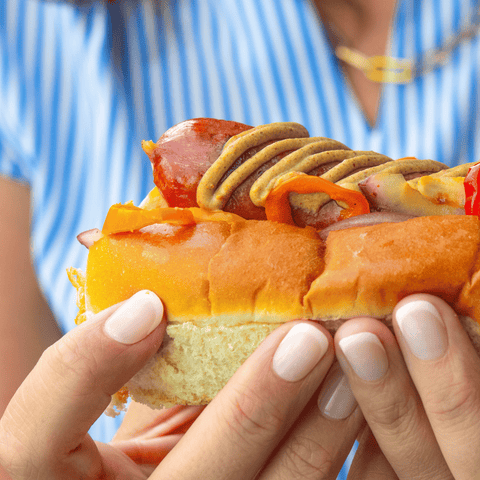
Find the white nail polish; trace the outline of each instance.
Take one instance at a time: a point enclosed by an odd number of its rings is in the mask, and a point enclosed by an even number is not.
[[[104,330],[107,335],[118,342],[125,344],[133,344],[143,339],[151,333],[160,323],[163,317],[163,305],[159,298],[153,293],[147,290],[143,290],[135,294],[121,305],[107,320],[104,325]]]
[[[339,341],[339,345],[344,354],[355,373],[362,379],[368,381],[374,381],[378,380],[384,376],[388,368],[388,361],[384,347],[376,335],[369,332],[361,332],[344,338]]]
[[[318,406],[323,416],[335,420],[342,420],[346,418],[355,410],[357,403],[349,384],[348,379],[341,369],[339,365],[335,364],[327,376],[321,390],[318,400]]]
[[[328,341],[325,335],[318,329],[312,325],[305,323],[294,325],[284,338],[278,347],[273,358],[273,369],[279,377],[287,381],[292,382],[298,381],[302,379],[313,369],[328,350]]]
[[[431,360],[439,358],[446,352],[448,342],[446,329],[441,316],[438,311],[430,302],[424,301],[413,301],[402,306],[396,311],[395,318],[405,341],[413,354],[418,358],[424,360]]]

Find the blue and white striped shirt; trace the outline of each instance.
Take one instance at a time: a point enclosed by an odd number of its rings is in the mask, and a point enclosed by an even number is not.
[[[87,251],[74,238],[79,232],[101,225],[110,204],[132,200],[137,204],[153,186],[150,164],[139,144],[142,139],[157,139],[167,128],[183,120],[201,116],[230,119],[254,125],[278,121],[296,121],[306,126],[311,134],[334,138],[355,149],[379,151],[392,157],[413,156],[438,160],[451,165],[480,159],[479,99],[480,45],[478,36],[461,44],[451,53],[446,64],[406,85],[384,85],[376,125],[369,125],[333,53],[313,3],[307,0],[168,0],[157,6],[154,1],[74,4],[41,0],[1,0],[0,5],[0,174],[29,183],[33,193],[32,237],[34,262],[41,286],[64,332],[74,327],[75,293],[64,272],[68,266],[85,266]],[[476,0],[402,0],[398,4],[391,35],[390,56],[418,59],[425,53],[441,46],[464,25],[478,7]],[[91,431],[96,439],[109,440],[117,425],[112,419],[102,418]]]

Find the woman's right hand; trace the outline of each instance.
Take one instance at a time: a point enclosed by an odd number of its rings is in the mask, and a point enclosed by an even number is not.
[[[291,322],[279,327],[264,341],[199,417],[166,457],[155,448],[155,439],[137,445],[143,452],[140,463],[159,464],[154,473],[148,472],[113,443],[108,445],[95,442],[88,435],[88,429],[108,405],[110,396],[131,378],[158,349],[165,332],[162,304],[154,294],[142,292],[120,305],[112,307],[67,334],[47,351],[13,398],[0,422],[0,459],[14,479],[146,479],[198,479],[335,478],[363,424],[363,418],[348,390],[340,404],[330,401],[341,389],[343,374],[335,367],[320,390],[334,360],[333,341],[327,331],[313,322]],[[320,410],[317,404],[320,393]]]
[[[334,358],[331,335],[316,323],[295,321],[284,325],[273,331],[238,371],[227,385],[206,408],[173,450],[160,464],[151,478],[194,478],[199,474],[201,478],[224,479],[260,479],[299,478],[331,479],[336,477],[349,453],[357,435],[363,425],[363,417],[337,364],[331,369]],[[343,396],[340,404],[336,401],[339,394]]]

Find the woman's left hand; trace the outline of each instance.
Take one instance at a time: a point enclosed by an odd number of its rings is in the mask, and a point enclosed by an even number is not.
[[[117,446],[94,441],[87,433],[90,427],[108,406],[112,394],[119,390],[133,375],[139,371],[159,348],[166,330],[166,323],[163,319],[163,304],[155,294],[144,291],[136,294],[128,300],[100,312],[91,319],[75,328],[46,350],[35,367],[16,392],[0,421],[0,462],[14,479],[39,478],[61,478],[146,480],[155,467],[145,465],[144,461],[134,462],[128,452],[138,444],[134,436],[130,436],[130,441]],[[158,456],[164,456],[178,440],[163,450],[157,445],[164,440],[154,438],[142,444]]]
[[[357,480],[382,478],[417,479],[480,479],[480,360],[454,311],[443,301],[430,295],[414,295],[401,301],[394,310],[393,322],[396,338],[382,322],[368,318],[359,318],[346,322],[335,335],[336,355],[349,381],[352,390],[369,426],[364,432],[348,478]]]

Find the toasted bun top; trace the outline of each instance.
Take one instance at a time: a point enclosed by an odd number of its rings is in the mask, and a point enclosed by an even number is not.
[[[139,290],[148,289],[157,293],[164,303],[169,320],[179,322],[194,318],[202,318],[210,315],[208,270],[208,266],[212,258],[220,249],[230,234],[231,225],[225,222],[206,222],[194,225],[182,226],[159,224],[144,228],[139,231],[107,235],[90,247],[87,265],[87,308],[95,313],[130,297]]]
[[[275,323],[297,318],[305,318],[308,314],[303,301],[311,283],[324,270],[324,245],[313,228],[300,228],[268,221],[252,221],[234,225],[231,234],[217,255],[213,258],[209,268],[211,312],[215,317],[224,317],[225,322],[235,321],[234,318],[243,318],[248,321],[263,322]],[[229,315],[235,316],[230,320]]]
[[[169,321],[173,323],[192,322],[199,325],[235,325],[254,322],[279,323],[297,318],[334,319],[363,315],[382,317],[389,314],[400,299],[412,293],[429,293],[443,297],[461,314],[480,318],[478,272],[479,219],[473,216],[417,217],[402,223],[390,223],[331,232],[325,244],[313,229],[296,227],[267,221],[219,222],[200,222],[195,225],[181,226],[158,224],[133,232],[107,235],[91,246],[87,266],[87,309],[96,312],[125,299],[142,289],[151,289],[164,301]]]
[[[429,293],[441,296],[453,305],[458,304],[469,310],[457,313],[472,314],[475,306],[465,295],[475,268],[480,237],[478,217],[470,216],[438,216],[416,218],[400,223],[390,223],[331,232],[327,239],[327,250],[325,270],[321,276],[314,281],[305,299],[315,317],[330,317],[334,315],[345,318],[358,315],[374,315],[382,317],[392,312],[395,305],[400,299],[412,293]]]

